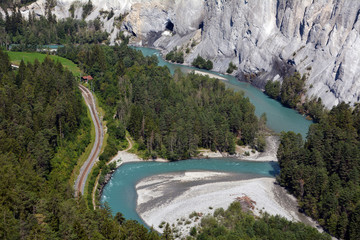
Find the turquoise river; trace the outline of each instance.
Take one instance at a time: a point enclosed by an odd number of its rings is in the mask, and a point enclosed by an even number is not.
[[[151,162],[126,163],[116,170],[109,183],[105,187],[101,199],[102,203],[107,202],[111,208],[113,213],[122,212],[127,219],[133,219],[143,223],[136,211],[136,201],[137,197],[134,185],[142,179],[154,175],[172,172],[193,171],[199,170],[229,172],[241,174],[251,174],[256,177],[274,177],[279,171],[278,164],[273,162],[257,162],[241,161],[229,158],[222,158],[220,159],[211,159],[189,160],[167,163]],[[301,134],[305,137],[311,122],[305,119],[305,117],[290,109],[283,106],[278,102],[266,96],[263,92],[247,83],[239,82],[235,77],[224,75],[209,71],[203,71],[215,74],[227,79],[225,82],[226,86],[237,91],[243,91],[245,94],[255,106],[255,112],[257,116],[266,113],[268,127],[276,132],[287,131],[293,131]],[[163,60],[158,50],[146,48],[135,48],[142,51],[145,56],[156,55],[158,58],[160,66],[167,66],[173,74],[175,68],[179,68],[186,73],[195,69],[187,66],[178,65],[169,63]]]
[[[267,117],[267,124],[269,128],[279,133],[282,131],[292,131],[296,133],[301,133],[305,138],[309,127],[312,122],[305,119],[306,118],[298,113],[294,110],[283,106],[280,102],[270,98],[260,90],[247,83],[238,81],[235,77],[210,71],[202,70],[200,71],[212,73],[228,80],[224,82],[227,87],[235,90],[236,91],[243,91],[255,107],[255,112],[258,117],[265,112]],[[193,70],[199,70],[192,67],[169,63],[163,60],[158,50],[147,48],[135,48],[142,51],[145,56],[157,55],[160,66],[167,66],[170,70],[173,73],[176,68],[180,68],[183,72],[189,72]]]
[[[187,160],[167,163],[165,162],[148,162],[126,163],[119,167],[113,175],[111,180],[104,189],[102,197],[102,202],[107,202],[114,213],[118,212],[122,212],[127,219],[133,219],[143,223],[143,222],[136,212],[136,205],[137,195],[135,189],[137,182],[144,178],[154,175],[172,172],[194,171],[201,170],[206,171],[229,172],[243,174],[250,174],[256,177],[275,177],[279,170],[277,162],[263,162],[241,161],[228,158],[222,158],[218,159],[201,159]]]

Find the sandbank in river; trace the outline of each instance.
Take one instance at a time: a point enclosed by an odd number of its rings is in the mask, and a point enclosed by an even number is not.
[[[159,227],[162,221],[177,225],[178,220],[183,218],[188,219],[189,214],[195,211],[204,215],[213,213],[214,210],[221,207],[225,209],[238,197],[246,196],[255,202],[254,214],[259,215],[265,211],[273,215],[277,214],[286,218],[292,221],[300,221],[315,227],[317,225],[311,220],[298,212],[296,199],[287,193],[285,189],[275,184],[275,178],[260,178],[247,174],[240,174],[224,173],[204,171],[197,171],[195,172],[189,172],[173,173],[157,175],[146,178],[140,181],[136,186],[138,196],[137,203],[137,212],[148,225],[160,232],[163,230]],[[183,232],[187,232],[193,224],[185,226],[181,226]]]
[[[155,230],[162,232],[160,226],[163,221],[177,225],[179,219],[187,219],[190,214],[195,211],[204,215],[213,213],[214,210],[221,207],[225,209],[238,197],[246,196],[256,202],[253,212],[258,215],[265,211],[273,215],[277,214],[293,221],[300,221],[315,227],[316,223],[304,215],[298,212],[297,203],[296,199],[287,193],[285,189],[277,185],[274,178],[261,177],[250,174],[238,174],[222,172],[198,171],[187,171],[185,172],[180,172],[155,175],[141,180],[136,186],[137,196],[137,211],[140,216],[148,226],[153,226]],[[242,160],[257,161],[277,161],[276,154],[278,143],[278,138],[271,136],[267,138],[267,150],[263,153],[251,153],[251,155],[246,157],[240,153],[248,149],[240,149],[237,157]],[[124,163],[129,162],[144,161],[134,154],[122,151],[115,156],[112,161],[116,161],[118,166]],[[180,232],[187,233],[191,226],[198,223],[193,222],[190,224],[180,226]],[[220,153],[204,152],[202,156],[219,156]],[[161,158],[159,161],[166,161]]]

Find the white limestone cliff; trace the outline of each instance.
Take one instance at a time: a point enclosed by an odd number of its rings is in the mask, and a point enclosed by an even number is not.
[[[185,63],[190,63],[198,54],[214,62],[214,70],[225,72],[230,61],[238,66],[237,76],[241,79],[252,79],[253,83],[261,87],[266,80],[273,79],[281,80],[284,75],[296,69],[303,74],[308,73],[309,77],[306,84],[308,97],[321,97],[326,107],[331,107],[342,101],[353,103],[360,101],[360,1],[344,0],[336,0],[332,1],[324,0],[222,0],[92,0],[95,8],[86,20],[92,20],[98,17],[104,22],[104,29],[110,33],[112,42],[116,41],[116,36],[120,29],[131,35],[133,44],[160,48],[165,53],[176,47],[185,52],[187,48],[189,53],[185,55]],[[68,9],[74,0],[57,0],[57,5],[53,11],[59,19],[70,16]],[[22,10],[24,15],[29,11],[34,11],[39,14],[44,14],[45,0],[39,0]],[[81,18],[82,11],[81,6],[89,0],[78,0],[74,17]],[[128,13],[121,26],[117,28],[114,22],[114,18],[124,13]],[[109,11],[113,9],[115,16],[109,20],[101,16],[100,11]]]

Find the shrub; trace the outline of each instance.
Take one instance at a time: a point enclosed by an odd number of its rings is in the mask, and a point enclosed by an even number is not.
[[[192,227],[190,231],[190,235],[192,236],[196,236],[197,232],[196,227]]]
[[[193,66],[201,69],[211,70],[213,68],[213,64],[211,60],[207,60],[207,62],[205,59],[198,55],[197,58],[196,57],[192,63]]]
[[[279,81],[269,81],[266,83],[265,90],[265,94],[266,94],[271,97],[271,98],[276,99],[278,98],[280,94],[281,86]]]
[[[169,52],[166,56],[166,60],[169,61],[179,63],[181,64],[184,63],[184,53],[181,51],[177,51],[175,47],[173,50]]]
[[[74,18],[75,14],[74,16],[75,11],[75,7],[73,2],[69,8],[69,12],[70,12],[72,18]]]
[[[189,216],[189,218],[192,218],[198,215],[197,212],[193,211]]]
[[[257,140],[257,149],[260,153],[261,152],[265,151],[266,144],[266,140],[264,136],[262,135],[260,135]]]
[[[233,71],[238,69],[235,64],[234,64],[231,62],[230,61],[228,68],[226,72],[229,74],[231,74]]]
[[[84,19],[90,14],[94,7],[91,1],[92,0],[89,0],[88,3],[83,6],[83,10],[82,17]]]
[[[114,16],[114,12],[112,8],[107,18],[108,20],[112,18]]]

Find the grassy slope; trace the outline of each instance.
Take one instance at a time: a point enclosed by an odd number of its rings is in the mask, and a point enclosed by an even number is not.
[[[19,65],[22,59],[26,63],[30,62],[32,63],[37,59],[41,62],[43,62],[47,55],[51,59],[55,61],[59,61],[62,65],[71,71],[74,75],[75,76],[79,77],[81,72],[81,71],[76,64],[69,60],[55,55],[50,55],[38,53],[26,52],[18,52],[6,51],[9,56],[12,63],[12,64]]]

